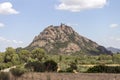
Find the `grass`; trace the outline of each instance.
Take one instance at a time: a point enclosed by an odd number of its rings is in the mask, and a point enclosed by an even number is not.
[[[75,73],[77,74],[73,73],[33,73],[33,75],[34,75],[32,79],[31,74],[32,73],[26,73],[28,74],[24,74],[23,77],[18,78],[18,80],[119,80],[120,78],[120,74],[112,74],[98,73],[100,74],[96,73],[97,74],[89,73]]]
[[[10,80],[10,74],[7,72],[0,72],[0,80]]]

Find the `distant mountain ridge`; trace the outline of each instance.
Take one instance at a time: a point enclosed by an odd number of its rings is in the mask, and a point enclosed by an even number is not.
[[[120,53],[120,49],[111,47],[109,47],[106,49],[114,53]]]
[[[61,26],[55,26],[51,25],[49,26],[42,32],[37,36],[36,35],[33,41],[32,41],[30,45],[25,48],[29,49],[33,49],[37,47],[44,48],[48,53],[55,54],[70,54],[78,52],[79,53],[83,53],[96,55],[101,54],[108,54],[112,53],[110,52],[105,48],[104,47],[99,45],[95,42],[80,35],[72,29],[73,28],[64,24],[59,25]]]

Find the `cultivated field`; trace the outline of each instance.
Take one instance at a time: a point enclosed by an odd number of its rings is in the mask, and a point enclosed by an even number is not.
[[[91,73],[76,73],[78,74],[72,73],[27,73],[25,74],[19,78],[16,79],[16,80],[120,80],[120,74],[112,74],[98,73],[95,74]],[[15,79],[14,77],[11,77],[11,80],[15,80]]]

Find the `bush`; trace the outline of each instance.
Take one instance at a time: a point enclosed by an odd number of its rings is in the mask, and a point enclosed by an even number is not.
[[[52,60],[47,60],[49,61],[45,61],[44,63],[38,61],[30,62],[25,65],[25,68],[29,69],[31,71],[39,72],[43,72],[47,71],[50,72],[57,71],[57,67],[58,69],[57,64],[57,63]]]
[[[69,68],[66,69],[66,72],[73,72],[73,70],[77,70],[77,66],[76,63],[71,63]]]
[[[88,69],[87,72],[92,73],[120,73],[120,66],[110,66],[98,65],[99,66],[95,66],[93,67]]]
[[[0,63],[0,70],[1,70],[5,68],[5,64],[4,63]]]
[[[99,66],[95,66],[93,67],[88,69],[87,72],[89,72],[92,73],[90,72],[95,73],[101,73],[105,72],[105,66],[101,65],[97,65]]]
[[[28,71],[24,68],[12,68],[10,71],[12,74],[13,75],[16,77],[20,77],[21,76],[26,72]]]
[[[7,63],[0,63],[0,70],[11,67],[12,65],[13,64],[9,62]]]
[[[45,71],[45,67],[44,64],[38,61],[33,61],[35,62],[30,62],[25,65],[25,69],[26,68],[30,71],[40,72],[44,72]]]
[[[47,60],[49,61],[44,62],[45,67],[45,71],[52,72],[57,71],[58,66],[56,62],[52,60]]]
[[[0,80],[10,80],[10,74],[7,72],[0,72]]]
[[[70,67],[66,69],[66,72],[73,72],[73,69]]]

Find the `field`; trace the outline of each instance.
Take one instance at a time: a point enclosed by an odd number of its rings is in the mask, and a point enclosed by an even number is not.
[[[76,73],[78,74],[72,73],[27,73],[25,74],[19,78],[16,79],[16,80],[120,80],[120,74],[112,74],[98,73],[95,74],[91,73]],[[14,77],[11,77],[11,80],[15,80],[15,79]]]

